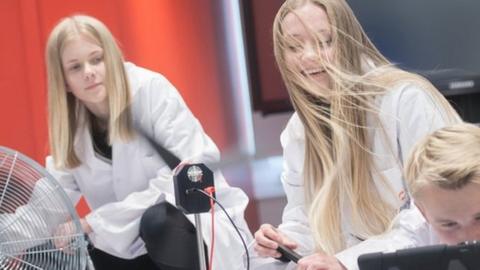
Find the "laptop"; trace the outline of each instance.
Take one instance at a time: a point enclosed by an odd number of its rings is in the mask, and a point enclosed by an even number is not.
[[[362,270],[476,270],[480,269],[480,242],[476,241],[462,243],[457,245],[436,245],[413,248],[399,250],[395,252],[385,253],[380,252],[376,253],[370,253],[361,255],[358,259],[359,269]]]

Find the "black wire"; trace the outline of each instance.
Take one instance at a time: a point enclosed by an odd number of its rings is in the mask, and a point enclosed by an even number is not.
[[[193,188],[193,191],[197,191],[208,197],[214,201],[215,201],[216,204],[218,204],[225,214],[229,220],[232,224],[240,238],[245,249],[246,254],[247,258],[247,270],[249,270],[250,264],[250,259],[248,249],[244,239],[241,234],[238,228],[235,224],[234,222],[228,214],[224,207],[213,197],[207,193],[203,190],[198,188]],[[214,209],[211,210],[214,211]]]
[[[137,127],[136,129],[139,134],[140,134],[146,139],[162,158],[168,166],[172,171],[181,163],[181,160],[172,152],[163,146],[159,143],[151,136],[146,133],[144,129]]]

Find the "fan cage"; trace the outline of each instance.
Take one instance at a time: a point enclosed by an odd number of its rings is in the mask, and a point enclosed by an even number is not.
[[[58,182],[41,166],[33,160],[22,154],[6,147],[0,146],[0,269],[13,269],[17,270],[30,269],[47,269],[51,270],[62,269],[86,269],[88,253],[87,248],[87,242],[79,222],[79,218],[71,201]],[[65,243],[62,249],[55,243]]]

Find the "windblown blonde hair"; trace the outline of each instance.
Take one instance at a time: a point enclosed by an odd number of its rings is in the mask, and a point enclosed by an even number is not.
[[[373,180],[373,175],[376,171],[372,156],[371,139],[368,134],[367,113],[372,116],[379,128],[385,132],[378,118],[378,110],[374,104],[375,99],[400,82],[413,82],[429,93],[452,119],[457,115],[441,94],[425,78],[396,68],[380,53],[366,35],[347,3],[343,0],[286,0],[276,15],[273,28],[274,50],[277,63],[290,96],[291,101],[305,128],[305,150],[304,179],[310,222],[318,250],[333,254],[346,248],[345,239],[342,234],[341,215],[345,206],[349,207],[355,235],[364,239],[381,233],[386,230],[397,211],[393,206],[382,200]],[[307,78],[286,63],[284,52],[297,40],[282,30],[282,23],[287,14],[291,13],[302,19],[295,10],[309,3],[322,7],[327,14],[332,30],[331,45],[334,49],[333,59],[321,59],[321,47],[325,46],[315,32],[305,22],[304,25],[316,40],[319,64],[324,67],[332,82],[330,90]]]
[[[410,192],[415,197],[421,194],[421,189],[427,186],[433,185],[450,190],[460,189],[470,183],[475,183],[480,184],[480,127],[470,124],[462,123],[443,128],[434,132],[418,143],[414,148],[405,166],[405,174]]]
[[[129,86],[124,66],[123,56],[112,35],[105,25],[97,19],[82,15],[63,18],[53,29],[47,41],[46,56],[48,83],[49,129],[49,135],[50,149],[57,168],[73,168],[82,164],[74,150],[74,142],[76,131],[80,124],[80,119],[86,119],[83,124],[88,124],[91,120],[84,105],[79,101],[68,91],[61,58],[64,49],[67,43],[76,37],[83,36],[89,38],[102,48],[106,71],[105,84],[107,91],[109,107],[109,121],[108,125],[109,137],[109,143],[112,144],[116,139],[129,140],[133,134],[129,105],[131,100]]]

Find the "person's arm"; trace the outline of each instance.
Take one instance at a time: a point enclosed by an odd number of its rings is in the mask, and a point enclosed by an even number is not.
[[[427,244],[429,243],[430,229],[423,217],[416,207],[412,204],[411,208],[402,210],[395,218],[392,228],[385,233],[368,239],[358,244],[336,254],[335,256],[347,270],[358,270],[358,257],[363,254],[374,252],[390,252],[400,249],[414,247]]]
[[[55,178],[66,193],[68,197],[69,197],[74,207],[78,203],[81,197],[81,193],[73,175],[66,170],[62,170],[56,169],[54,165],[54,161],[52,156],[48,156],[46,159],[46,170]]]
[[[215,144],[205,133],[199,122],[192,114],[177,91],[167,80],[161,81],[169,91],[173,101],[170,110],[158,105],[159,109],[169,111],[173,120],[168,122],[170,125],[166,128],[168,137],[167,135],[164,145],[183,160],[191,161],[189,163],[204,162],[208,167],[208,163],[218,161],[220,157],[219,151]],[[216,250],[214,258],[214,264],[219,269],[235,269],[233,265],[240,267],[243,261],[241,256],[244,252],[244,247],[232,224],[218,206],[215,206],[215,246]],[[249,200],[245,193],[239,188],[229,186],[221,172],[217,170],[214,175],[215,187],[217,199],[224,207],[238,228],[247,244],[252,240],[252,236],[244,217],[244,212],[247,206]],[[211,241],[211,218],[210,213],[205,213],[201,215],[204,240],[209,246]],[[156,135],[163,136],[165,129],[156,129],[155,134],[158,142],[163,140]],[[194,224],[194,216],[190,214],[186,216]],[[162,116],[154,116],[154,119],[160,120]],[[169,177],[168,182],[172,185],[172,179]],[[174,203],[173,197],[171,202]]]
[[[455,112],[452,116],[453,108],[451,112],[445,108],[442,107],[430,94],[414,85],[410,85],[405,87],[401,93],[398,109],[398,115],[399,123],[397,132],[400,149],[400,158],[403,164],[407,159],[410,154],[411,150],[416,143],[434,131],[441,128],[461,121],[460,117]]]
[[[294,113],[280,137],[283,150],[283,169],[281,177],[282,184],[287,197],[287,204],[283,210],[282,223],[276,228],[270,224],[263,224],[255,234],[255,256],[254,265],[260,269],[286,269],[295,268],[294,262],[288,265],[270,257],[278,258],[281,255],[275,250],[279,243],[295,250],[302,255],[306,255],[312,253],[314,248],[313,239],[308,222],[305,202],[303,177],[304,143],[304,137],[303,126],[298,116]]]
[[[282,219],[282,224],[278,225],[279,230],[285,234],[299,245],[297,250],[302,254],[307,254],[313,252],[314,248],[313,236],[309,225],[307,209],[305,201],[305,188],[303,174],[305,149],[304,129],[303,125],[297,115],[295,114],[289,122],[281,137],[281,143],[284,151],[283,155],[284,161],[281,179],[284,190],[287,197],[287,204],[284,209]]]
[[[137,116],[141,119],[141,126],[146,133],[183,160],[193,163],[200,162],[213,162],[219,160],[219,151],[213,142],[204,132],[199,122],[190,111],[174,87],[164,77],[153,79],[147,89],[142,89],[138,91],[146,91],[149,96],[141,106],[145,113]],[[148,188],[142,191],[132,193],[121,201],[104,205],[91,213],[86,218],[93,231],[93,241],[95,246],[112,254],[124,258],[132,258],[144,253],[144,245],[138,234],[140,219],[145,210],[163,198],[175,206],[175,200],[173,182],[173,174],[167,166],[163,166],[158,170],[155,178],[149,180]],[[241,190],[229,187],[220,172],[215,172],[215,178],[216,192],[218,200],[222,203],[239,227],[247,241],[252,238],[243,218],[243,212],[248,202],[248,198]],[[217,212],[216,217],[216,229],[217,233],[216,244],[216,249],[231,254],[238,252],[237,260],[241,258],[242,245],[232,226],[223,213]],[[207,214],[203,214],[202,218],[205,240],[208,244],[210,222]],[[223,257],[217,253],[216,259],[219,260]],[[193,222],[193,217],[189,214],[188,218]],[[111,239],[115,239],[115,243],[111,243]]]
[[[398,121],[396,133],[399,150],[399,160],[403,163],[415,143],[435,130],[441,128],[449,123],[449,119],[446,111],[425,91],[413,84],[403,85],[399,92],[387,96],[383,106],[396,109],[393,116]],[[349,270],[353,270],[358,269],[357,260],[360,254],[383,251],[388,251],[428,244],[428,240],[430,235],[429,227],[422,215],[416,208],[412,202],[409,209],[402,210],[393,221],[392,230],[382,235],[367,240],[361,243],[336,254],[337,259]],[[386,116],[392,120],[392,117]]]

